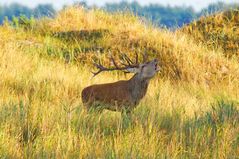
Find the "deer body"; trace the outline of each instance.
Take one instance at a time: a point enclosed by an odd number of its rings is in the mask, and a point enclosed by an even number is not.
[[[103,108],[108,109],[114,111],[120,111],[125,110],[130,111],[137,106],[139,102],[145,95],[147,91],[149,80],[147,79],[142,80],[139,76],[139,74],[135,74],[131,79],[117,82],[104,84],[94,85],[87,87],[82,91],[82,99],[83,103],[88,107],[86,108],[90,109],[92,105],[94,107],[100,106]]]
[[[92,74],[96,75],[103,71],[122,70],[120,71],[135,73],[133,77],[128,80],[124,80],[112,83],[102,84],[96,85],[92,85],[83,89],[82,94],[82,101],[88,110],[89,109],[99,108],[100,110],[104,109],[108,109],[114,111],[119,111],[126,110],[126,112],[129,112],[138,105],[140,101],[145,95],[147,91],[148,85],[150,80],[159,70],[158,63],[157,59],[144,63],[138,65],[138,57],[136,53],[136,59],[134,64],[126,55],[125,58],[127,64],[120,62],[124,66],[120,68],[113,58],[111,58],[112,62],[115,66],[115,68],[106,68],[100,64],[94,63],[95,66],[99,69],[98,72]]]

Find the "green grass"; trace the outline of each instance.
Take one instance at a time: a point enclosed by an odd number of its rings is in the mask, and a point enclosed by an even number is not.
[[[188,37],[181,33],[174,33],[145,25],[137,18],[129,14],[111,14],[96,10],[86,11],[78,8],[69,8],[61,13],[54,19],[43,19],[18,27],[7,24],[0,27],[0,133],[0,158],[237,158],[239,154],[239,132],[238,125],[239,121],[238,100],[239,93],[238,72],[238,61],[226,58],[221,51],[216,49],[210,50],[204,44],[197,45]],[[101,114],[95,112],[87,113],[82,104],[80,95],[83,88],[92,84],[105,83],[129,78],[133,75],[125,75],[118,73],[102,73],[91,80],[91,61],[99,57],[105,65],[109,65],[107,57],[110,50],[116,58],[121,51],[132,55],[143,50],[148,51],[151,58],[157,57],[160,61],[163,68],[162,73],[156,76],[150,83],[148,91],[145,97],[134,111],[131,119],[117,112],[105,111]]]

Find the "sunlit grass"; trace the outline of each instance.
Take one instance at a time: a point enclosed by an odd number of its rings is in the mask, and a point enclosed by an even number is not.
[[[204,44],[208,47],[212,49],[221,49],[226,57],[234,58],[238,59],[239,51],[238,52],[239,46],[238,42],[239,38],[239,29],[238,25],[239,13],[239,8],[235,8],[237,9],[231,9],[227,11],[221,12],[207,17],[203,17],[199,20],[192,23],[186,26],[181,29],[180,30],[194,38],[195,41],[200,42]]]
[[[87,13],[74,9],[62,13],[55,20],[41,21],[48,25],[42,30],[48,30],[43,34],[39,27],[30,31],[26,31],[21,28],[13,28],[9,26],[0,27],[0,145],[0,158],[7,158],[235,158],[239,155],[238,102],[239,91],[237,78],[238,64],[232,59],[226,59],[218,50],[211,51],[190,41],[186,36],[179,36],[168,31],[163,31],[150,27],[146,27],[133,18],[127,24],[127,17],[122,15],[115,16],[99,11]],[[151,53],[150,57],[157,56],[161,61],[164,71],[151,81],[147,94],[134,111],[131,120],[117,112],[105,111],[100,115],[96,112],[88,113],[84,110],[81,100],[81,90],[88,85],[116,81],[122,79],[128,79],[133,75],[125,75],[113,73],[103,73],[92,79],[90,63],[95,54],[103,58],[106,51],[100,53],[92,48],[88,51],[75,51],[75,48],[81,49],[82,43],[89,40],[79,40],[78,44],[64,41],[63,37],[56,37],[52,34],[59,31],[79,29],[107,29],[108,26],[112,35],[104,35],[98,44],[103,44],[104,49],[108,47],[113,50],[121,49],[130,53],[144,47]],[[135,39],[140,41],[132,52],[131,44]],[[122,34],[130,38],[123,38],[120,33],[125,29],[129,32]],[[116,20],[122,20],[121,26],[115,26]],[[74,55],[72,60],[68,61],[66,54]],[[94,47],[95,41],[90,41],[87,45]],[[177,69],[181,72],[179,78],[173,79],[177,77]],[[224,64],[227,70],[221,70]],[[96,23],[94,19],[101,20]]]

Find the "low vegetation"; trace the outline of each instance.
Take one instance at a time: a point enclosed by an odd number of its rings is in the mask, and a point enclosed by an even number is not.
[[[203,17],[199,20],[184,27],[182,30],[185,33],[193,36],[195,40],[197,42],[198,42],[202,43],[212,49],[221,49],[225,56],[228,57],[233,57],[238,59],[239,55],[239,11],[238,9],[234,9],[218,13],[207,17]]]
[[[53,19],[34,20],[30,22],[24,21],[19,25],[7,23],[0,27],[0,114],[0,158],[7,158],[156,158],[236,158],[239,154],[239,122],[238,101],[239,89],[238,71],[239,65],[237,59],[226,57],[223,51],[216,47],[210,48],[203,43],[199,44],[186,34],[181,32],[175,33],[146,25],[140,19],[129,14],[115,13],[111,14],[100,10],[91,10],[87,11],[79,7],[77,8],[68,8],[62,11]],[[104,111],[101,115],[95,112],[87,113],[83,108],[80,95],[83,88],[91,84],[111,82],[127,78],[131,76],[114,72],[101,74],[92,79],[91,68],[91,61],[99,59],[106,65],[110,65],[106,57],[112,55],[117,58],[122,51],[130,56],[137,52],[148,51],[150,58],[158,58],[162,66],[162,72],[151,82],[146,96],[135,110],[131,120],[117,112]]]

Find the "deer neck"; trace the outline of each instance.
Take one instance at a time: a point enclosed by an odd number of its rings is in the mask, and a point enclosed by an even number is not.
[[[136,103],[146,95],[144,94],[146,94],[149,82],[150,79],[143,79],[141,78],[139,73],[135,74],[129,81],[130,85],[130,92],[131,90],[132,97],[135,101]]]

